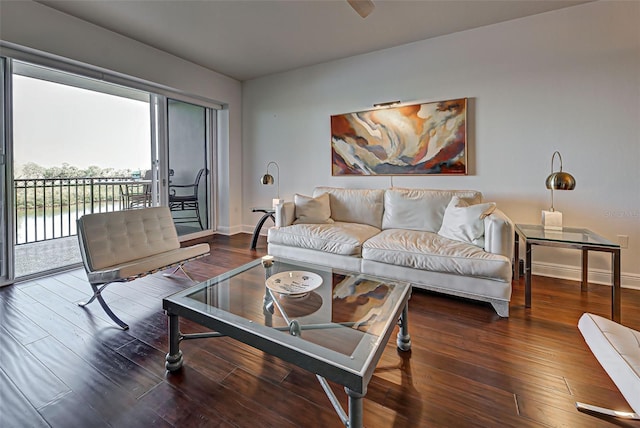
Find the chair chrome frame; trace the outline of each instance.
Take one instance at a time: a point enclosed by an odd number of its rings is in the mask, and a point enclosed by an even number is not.
[[[576,402],[575,404],[578,411],[585,413],[592,414],[596,414],[630,420],[640,420],[640,415],[634,412],[618,411],[611,409],[588,404],[580,402]]]
[[[636,353],[640,344],[638,332],[617,322],[594,314],[584,313],[578,321],[578,328],[591,352],[631,407],[631,411],[622,411],[579,402],[575,403],[577,410],[598,417],[605,416],[628,420],[640,420],[639,410],[640,410],[637,392],[640,385],[637,372],[634,368],[640,355]]]

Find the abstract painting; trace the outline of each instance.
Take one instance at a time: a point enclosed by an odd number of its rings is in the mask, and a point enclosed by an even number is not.
[[[371,110],[331,116],[332,176],[351,175],[418,175],[441,174],[463,175],[467,174],[467,98]]]

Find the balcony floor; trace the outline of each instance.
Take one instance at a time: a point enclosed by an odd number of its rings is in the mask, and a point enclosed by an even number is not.
[[[15,274],[16,278],[81,263],[82,261],[79,249],[78,238],[75,236],[67,237],[32,243],[23,244],[15,246]]]
[[[77,236],[71,236],[32,243],[20,244],[15,247],[15,277],[18,278],[30,275],[66,267],[82,263]],[[201,230],[195,222],[194,225],[190,224],[182,224],[176,225],[177,233],[181,235],[197,232]]]

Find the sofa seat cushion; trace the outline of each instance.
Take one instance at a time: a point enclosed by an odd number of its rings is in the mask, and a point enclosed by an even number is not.
[[[445,238],[435,233],[400,229],[387,229],[363,243],[362,258],[383,263],[408,267],[423,270],[499,280],[509,282],[512,276],[510,260],[506,257],[486,252],[482,249],[474,245]]]
[[[362,245],[366,240],[379,233],[380,229],[364,224],[340,222],[336,222],[332,224],[296,224],[291,226],[270,228],[268,234],[268,243],[322,251],[329,253],[341,255],[360,256],[362,251]]]

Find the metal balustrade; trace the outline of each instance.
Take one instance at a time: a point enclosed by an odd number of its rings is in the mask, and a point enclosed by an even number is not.
[[[91,213],[117,211],[127,208],[121,193],[122,182],[136,183],[129,177],[69,177],[63,178],[14,179],[14,200],[16,227],[14,236],[16,245],[43,241],[76,235],[76,220],[85,214]]]

